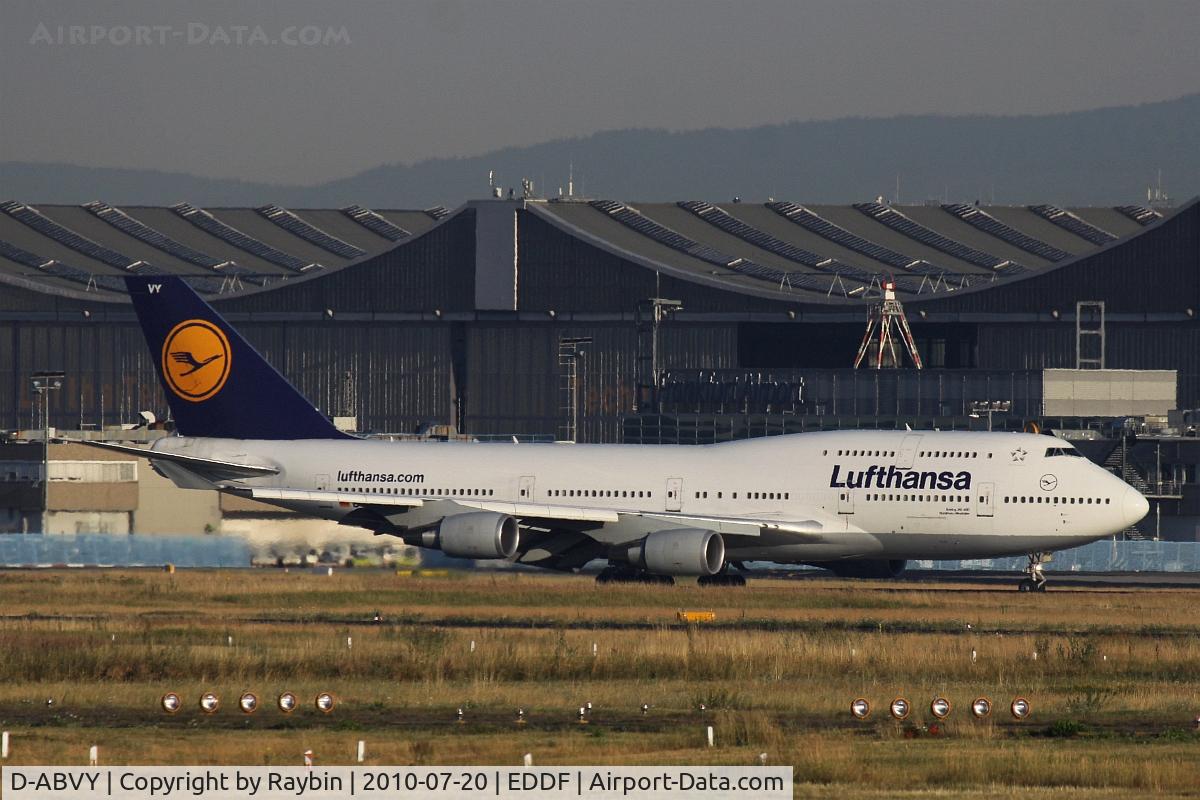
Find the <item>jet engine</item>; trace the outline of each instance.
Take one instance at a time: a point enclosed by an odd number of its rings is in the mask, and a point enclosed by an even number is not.
[[[640,543],[629,548],[628,553],[629,561],[651,573],[675,576],[703,576],[716,574],[723,568],[725,559],[725,547],[721,535],[713,531],[701,529],[676,529],[649,533]]]
[[[841,562],[828,562],[813,565],[829,570],[839,577],[852,578],[866,578],[885,579],[898,577],[905,571],[907,560],[856,560]]]
[[[518,523],[513,517],[493,512],[470,512],[448,516],[442,520],[438,528],[434,545],[439,548],[448,556],[479,559],[511,559],[516,555],[520,537]]]

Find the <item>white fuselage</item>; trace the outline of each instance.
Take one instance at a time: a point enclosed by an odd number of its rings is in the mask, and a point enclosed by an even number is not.
[[[773,437],[704,446],[525,444],[301,440],[275,441],[169,438],[158,441],[154,449],[278,467],[278,475],[229,482],[228,486],[303,490],[394,498],[423,498],[427,507],[412,516],[444,514],[455,502],[539,506],[554,518],[556,509],[598,509],[655,514],[653,526],[676,514],[694,528],[709,517],[714,530],[723,518],[805,524],[824,533],[820,542],[764,530],[761,536],[734,538],[726,542],[729,559],[807,562],[845,558],[970,558],[1057,550],[1111,535],[1139,521],[1147,511],[1146,499],[1120,479],[1077,454],[1069,444],[1052,436],[1008,433],[837,431]],[[617,545],[643,537],[652,523],[624,516],[587,533],[602,543]],[[354,506],[324,501],[285,501],[278,504],[318,517],[341,520]]]

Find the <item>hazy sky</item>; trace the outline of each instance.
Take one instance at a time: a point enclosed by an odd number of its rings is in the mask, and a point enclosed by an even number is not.
[[[4,2],[0,3],[0,160],[59,161],[91,166],[152,168],[284,183],[312,183],[349,175],[382,163],[476,154],[503,147],[626,127],[743,127],[772,122],[933,112],[1003,114],[1046,113],[1161,100],[1200,91],[1200,6],[1196,0],[1038,0],[1034,2],[784,2],[449,0],[445,2],[138,2]]]

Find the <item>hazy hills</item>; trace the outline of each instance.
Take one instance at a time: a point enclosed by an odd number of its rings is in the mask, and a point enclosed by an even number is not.
[[[495,170],[499,184],[520,190],[520,178],[531,177],[539,194],[553,194],[566,185],[568,165],[574,163],[576,194],[634,200],[729,199],[761,200],[769,196],[813,202],[844,203],[895,194],[898,174],[903,203],[947,196],[951,201],[1042,202],[1077,205],[1145,202],[1145,192],[1161,168],[1165,189],[1179,201],[1200,193],[1200,93],[1167,102],[1043,116],[1001,117],[912,116],[884,119],[851,118],[825,122],[800,122],[743,129],[714,128],[700,131],[624,130],[501,150],[478,157],[430,160],[410,165],[384,165],[341,180],[304,187],[302,165],[298,165],[296,185],[275,185],[215,179],[148,170],[100,169],[64,164],[0,163],[0,198],[36,203],[80,203],[95,199],[124,204],[167,204],[183,200],[203,205],[254,205],[271,202],[301,207],[361,204],[382,207],[450,206],[487,195],[487,171]]]

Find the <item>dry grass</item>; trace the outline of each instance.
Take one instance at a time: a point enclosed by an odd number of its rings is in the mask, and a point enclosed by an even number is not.
[[[1200,591],[1058,591],[1038,596],[937,586],[828,581],[758,582],[744,590],[595,585],[588,579],[502,574],[455,575],[444,579],[403,578],[380,572],[234,572],[0,573],[0,724],[12,732],[15,763],[78,763],[98,743],[107,763],[195,763],[294,764],[308,747],[325,763],[349,763],[357,739],[366,739],[372,763],[515,764],[529,751],[542,763],[754,763],[759,752],[796,768],[797,796],[904,797],[914,790],[968,797],[1115,797],[1122,793],[1181,794],[1200,786],[1200,737],[1187,728],[1200,707]],[[154,707],[163,690],[178,690],[188,704],[210,687],[227,701],[248,688],[268,699],[285,688],[306,697],[330,688],[342,703],[327,719],[305,709],[288,719],[268,708],[249,719],[228,710],[204,719],[191,708],[169,719]],[[936,738],[925,733],[930,698],[948,696],[955,710]],[[714,627],[684,628],[673,621],[679,608],[713,608],[719,617]],[[911,699],[915,712],[904,726],[879,718],[897,694]],[[1006,704],[1017,694],[1031,699],[1035,717],[1021,725],[1007,719]],[[966,706],[981,694],[997,704],[992,721],[971,721]],[[865,724],[848,721],[848,702],[866,696],[878,709]],[[574,725],[574,709],[588,701],[596,707],[591,725]],[[717,748],[703,747],[703,727],[717,728]],[[512,725],[515,708],[527,709],[529,725]],[[452,724],[457,707],[466,709],[467,725]],[[376,609],[384,615],[384,625],[365,624]]]

